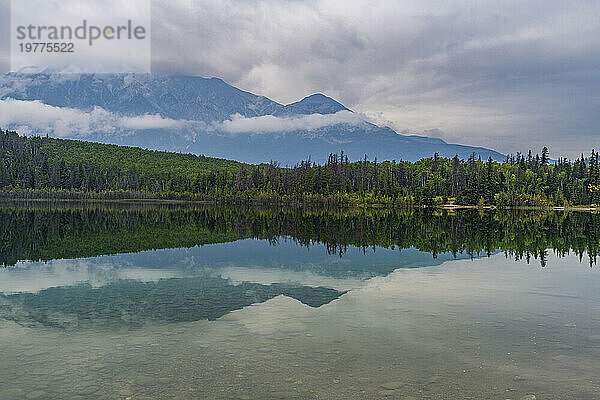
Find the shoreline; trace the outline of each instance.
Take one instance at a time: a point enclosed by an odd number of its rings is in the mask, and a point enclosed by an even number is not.
[[[120,199],[100,198],[86,197],[88,198],[69,198],[37,197],[33,198],[19,197],[0,196],[0,204],[3,202],[30,202],[47,203],[51,202],[74,203],[80,202],[89,203],[118,203],[141,204],[187,204],[191,205],[220,206],[226,205],[233,206],[240,205],[241,202],[230,201],[217,199],[213,200],[196,200],[174,199],[146,198],[124,198]],[[520,210],[543,211],[566,211],[591,212],[600,211],[600,207],[595,207],[586,205],[576,206],[558,206],[544,207],[522,206],[502,208],[492,205],[481,206],[475,205],[460,205],[454,204],[426,205],[399,206],[388,204],[375,203],[371,204],[351,204],[339,206],[339,208],[391,209],[429,208],[431,209],[451,211],[462,210]],[[318,205],[314,204],[305,204],[301,202],[294,202],[290,203],[285,201],[270,202],[251,201],[243,203],[248,206],[258,206],[307,207],[311,208],[315,207],[330,208],[331,206]]]
[[[561,211],[600,211],[600,207],[595,207],[583,205],[581,206],[571,206],[567,207],[561,206],[538,207],[530,206],[522,206],[514,207],[502,208],[500,209],[508,210],[518,209],[519,210],[538,210]],[[499,209],[497,206],[490,206],[462,205],[448,204],[444,204],[439,206],[431,206],[431,208],[438,208],[451,211],[453,210],[468,209],[474,209],[495,210]]]

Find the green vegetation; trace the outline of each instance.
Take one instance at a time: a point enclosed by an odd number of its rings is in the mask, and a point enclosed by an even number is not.
[[[195,155],[146,150],[139,148],[111,145],[73,140],[34,137],[28,138],[19,136],[13,132],[0,132],[0,189],[24,189],[61,191],[92,192],[88,197],[102,197],[111,198],[110,193],[116,198],[120,198],[116,193],[126,191],[136,192],[143,199],[159,193],[163,195],[181,193],[192,190],[196,192],[205,192],[210,181],[216,183],[235,173],[242,164],[238,162]]]
[[[563,159],[551,163],[545,147],[540,155],[511,155],[502,163],[478,160],[473,156],[466,160],[441,158],[436,155],[416,162],[366,160],[351,163],[344,154],[330,156],[327,164],[319,165],[306,161],[292,168],[279,168],[276,163],[253,165],[200,156],[144,150],[136,148],[60,139],[21,137],[14,133],[0,131],[0,189],[5,197],[44,198],[111,199],[138,198],[173,199],[238,204],[367,205],[411,206],[416,205],[439,205],[450,202],[461,205],[509,207],[528,206],[539,207],[594,204],[600,200],[600,170],[597,153],[593,151],[587,159],[583,156],[574,162]]]
[[[43,260],[84,257],[164,248],[183,247],[231,241],[246,238],[266,239],[275,244],[280,237],[292,237],[299,245],[310,246],[316,243],[323,243],[330,253],[342,256],[350,245],[367,249],[374,246],[403,249],[412,247],[431,253],[434,257],[441,253],[490,254],[501,249],[515,259],[537,258],[544,266],[548,248],[560,255],[573,251],[582,258],[587,252],[593,265],[600,250],[600,215],[589,213],[537,212],[523,212],[460,210],[455,213],[425,209],[400,210],[386,209],[325,211],[261,209],[237,207],[211,207],[149,206],[134,204],[114,204],[108,207],[91,204],[80,205],[60,203],[58,208],[51,204],[17,202],[0,208],[0,265],[13,265],[19,260]]]
[[[249,235],[231,229],[217,213],[207,216],[206,212],[194,212],[194,209],[142,208],[121,209],[120,208],[93,207],[60,209],[50,208],[0,208],[0,220],[3,224],[0,228],[0,265],[11,265],[21,259],[43,260],[86,257],[109,254],[136,252],[146,250],[179,247],[188,247],[211,243],[230,242]]]

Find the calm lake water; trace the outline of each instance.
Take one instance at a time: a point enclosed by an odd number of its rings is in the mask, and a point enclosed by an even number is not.
[[[328,212],[222,209],[130,204],[20,203],[0,205],[0,360],[0,399],[534,399],[600,399],[600,276],[595,260],[600,244],[600,216],[592,214],[484,213],[465,211],[453,214],[416,211]]]

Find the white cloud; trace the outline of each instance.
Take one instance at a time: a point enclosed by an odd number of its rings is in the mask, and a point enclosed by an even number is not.
[[[238,114],[231,117],[231,119],[216,125],[217,129],[223,131],[230,133],[263,133],[286,132],[300,130],[313,130],[335,125],[342,124],[358,125],[365,123],[361,116],[346,110],[342,110],[334,114],[315,114],[296,116],[290,116],[278,117],[270,115],[256,117],[246,118]]]
[[[159,115],[141,115],[143,116],[127,117],[121,117],[118,121],[119,126],[126,129],[136,130],[155,129],[176,129],[185,127],[193,124],[197,124],[200,122],[195,122],[184,120],[176,120],[162,117]]]
[[[93,287],[101,287],[119,280],[133,279],[144,282],[158,281],[162,279],[186,276],[185,272],[164,268],[146,268],[133,265],[125,265],[119,261],[119,256],[106,256],[106,257],[52,260],[44,262],[21,261],[13,268],[0,268],[0,293],[6,294],[21,293],[37,293],[48,288],[70,286],[81,284],[89,284]]]
[[[195,134],[202,131],[206,132],[243,133],[263,133],[286,132],[298,130],[312,130],[340,124],[360,125],[365,123],[364,117],[359,114],[344,110],[333,114],[316,114],[278,117],[270,115],[258,117],[246,118],[238,114],[225,121],[208,125],[202,121],[178,120],[163,117],[159,115],[123,116],[98,107],[89,112],[77,109],[53,106],[37,101],[27,101],[10,99],[0,100],[0,127],[13,130],[25,135],[47,133],[57,137],[70,138],[84,138],[94,134],[126,134],[132,131],[155,129],[163,129]]]
[[[188,127],[197,127],[204,124],[201,122],[164,118],[158,115],[145,115],[132,117],[122,116],[96,106],[90,113],[76,109],[51,106],[38,101],[25,101],[12,99],[0,100],[0,126],[17,130],[20,134],[41,133],[48,133],[60,137],[86,137],[93,133],[115,134],[130,130],[161,129],[182,129]]]

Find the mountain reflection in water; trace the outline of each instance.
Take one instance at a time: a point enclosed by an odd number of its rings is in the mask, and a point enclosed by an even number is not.
[[[186,322],[206,319],[215,320],[232,311],[282,295],[293,298],[311,307],[319,307],[340,297],[344,292],[322,287],[311,287],[280,284],[263,285],[249,282],[233,285],[226,280],[218,277],[203,276],[199,277],[162,279],[155,282],[143,282],[132,280],[121,280],[96,288],[88,284],[49,288],[36,293],[20,293],[9,295],[0,295],[0,317],[25,325],[33,323],[57,327],[141,326],[147,321]]]

